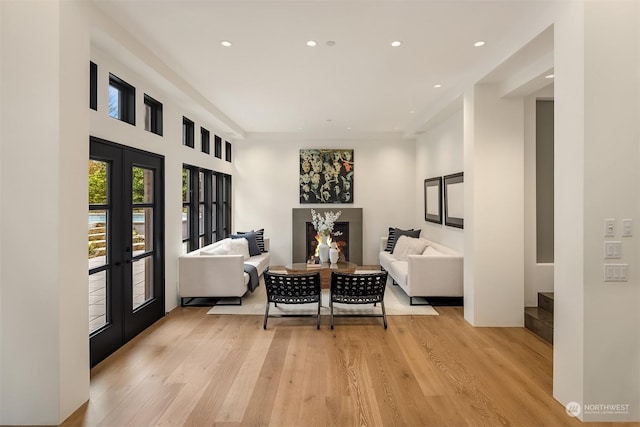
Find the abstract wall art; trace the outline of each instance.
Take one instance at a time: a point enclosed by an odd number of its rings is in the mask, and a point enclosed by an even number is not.
[[[354,197],[354,149],[301,149],[299,170],[300,204],[325,203],[353,203]]]

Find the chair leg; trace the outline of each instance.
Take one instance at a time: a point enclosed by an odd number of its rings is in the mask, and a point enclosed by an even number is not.
[[[266,306],[264,318],[263,325],[263,329],[267,330],[267,324],[269,309],[270,304],[269,301],[267,301]]]
[[[331,329],[334,329],[334,324],[333,307],[333,301],[330,301],[330,325]]]
[[[317,318],[317,328],[319,331],[320,327],[320,320],[321,302],[321,298],[318,303]]]
[[[387,321],[385,308],[384,303],[385,302],[381,301],[381,305],[383,317],[383,320],[384,328],[387,329]]]

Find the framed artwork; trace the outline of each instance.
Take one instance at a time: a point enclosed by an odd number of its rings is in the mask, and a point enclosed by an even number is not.
[[[436,178],[424,179],[424,199],[425,221],[441,224],[442,222],[442,177],[434,177]]]
[[[300,204],[335,203],[353,203],[354,197],[354,149],[300,149],[299,176]]]
[[[464,224],[464,189],[463,185],[464,181],[463,172],[449,175],[443,177],[444,192],[445,224],[446,225],[459,228],[463,228]]]

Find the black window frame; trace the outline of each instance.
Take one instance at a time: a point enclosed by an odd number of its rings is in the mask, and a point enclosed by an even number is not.
[[[90,61],[90,74],[89,79],[90,83],[89,100],[89,105],[90,109],[97,111],[98,107],[97,108],[98,96],[98,67],[96,63]]]
[[[186,207],[187,217],[187,236],[183,236],[182,243],[187,245],[187,253],[227,237],[231,234],[231,220],[232,216],[231,203],[231,176],[226,174],[190,165],[183,164],[183,170],[189,170],[188,192],[187,201],[183,200],[183,212]],[[203,188],[202,194],[200,190],[201,183]],[[200,216],[202,211],[202,219]]]
[[[214,137],[214,147],[215,157],[221,159],[222,159],[222,139],[220,136],[216,135]]]
[[[109,102],[109,116],[115,119],[129,124],[135,126],[135,87],[134,87],[125,81],[111,73],[109,75],[109,90],[113,87],[117,89],[120,93],[118,105],[118,111],[117,116],[111,115],[111,105]]]
[[[202,127],[200,128],[201,132],[201,151],[206,154],[210,154],[210,133],[206,128]]]
[[[145,115],[145,130],[158,135],[161,136],[163,135],[163,105],[158,101],[152,97],[145,93],[144,95]],[[149,113],[147,117],[146,110],[149,106]],[[148,118],[149,123],[146,122]]]
[[[194,122],[187,118],[183,116],[183,123],[182,130],[183,128],[182,143],[183,145],[191,148],[195,148],[195,143],[194,139],[195,126]]]
[[[232,147],[230,142],[229,141],[225,141],[225,160],[228,162],[232,162]]]

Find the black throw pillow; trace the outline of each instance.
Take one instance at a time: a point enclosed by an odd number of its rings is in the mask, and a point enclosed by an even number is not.
[[[255,233],[256,240],[261,253],[268,252],[265,250],[264,233],[264,228],[263,228],[256,230],[252,230],[250,231]],[[248,232],[237,231],[238,234],[243,234],[248,233]]]

